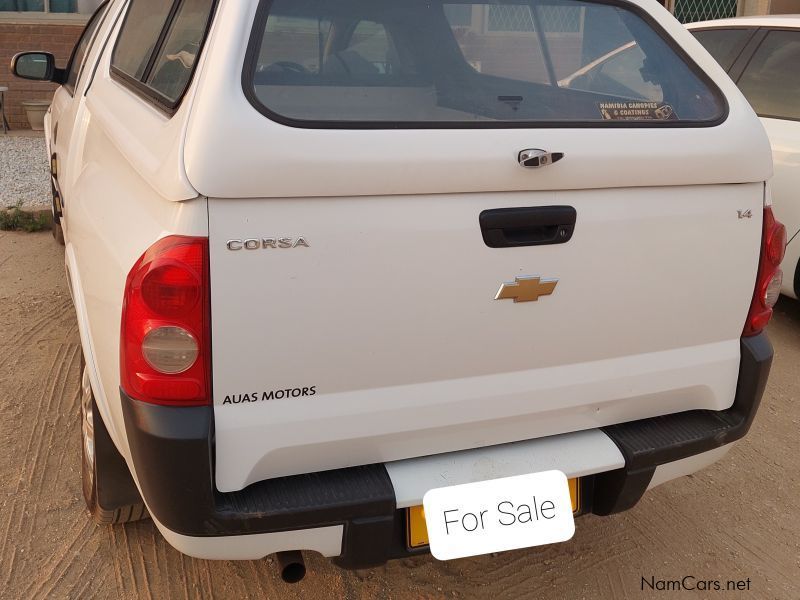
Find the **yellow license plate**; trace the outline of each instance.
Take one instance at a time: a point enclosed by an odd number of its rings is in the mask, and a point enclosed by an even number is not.
[[[409,548],[418,548],[429,544],[427,528],[423,506],[420,505],[407,508],[407,540]],[[568,480],[569,489],[572,502],[573,513],[576,514],[580,511],[580,487],[578,484],[579,480],[576,478]]]

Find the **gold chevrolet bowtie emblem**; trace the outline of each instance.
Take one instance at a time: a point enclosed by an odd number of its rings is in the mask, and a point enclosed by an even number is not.
[[[513,299],[515,303],[522,302],[537,301],[540,296],[544,296],[551,295],[554,291],[558,282],[558,279],[542,279],[538,276],[524,276],[515,278],[515,282],[508,282],[502,284],[494,300]]]

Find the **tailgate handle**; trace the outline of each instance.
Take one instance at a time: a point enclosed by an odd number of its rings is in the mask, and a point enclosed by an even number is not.
[[[519,152],[518,159],[520,165],[527,168],[538,168],[550,165],[561,160],[564,156],[564,152],[551,152],[541,149],[526,149]]]
[[[519,247],[566,243],[571,239],[576,224],[577,212],[572,206],[546,206],[542,207],[527,207],[494,209],[482,211],[479,217],[481,230],[485,244],[491,248]]]

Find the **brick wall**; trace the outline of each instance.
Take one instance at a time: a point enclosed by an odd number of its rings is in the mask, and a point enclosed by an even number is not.
[[[6,101],[6,115],[12,129],[29,128],[21,101],[28,100],[50,99],[56,87],[54,84],[22,80],[12,76],[9,69],[11,59],[17,52],[29,50],[39,50],[51,52],[55,55],[57,67],[64,67],[83,29],[83,25],[45,24],[17,24],[0,22],[0,86],[7,86],[10,90],[5,93]]]

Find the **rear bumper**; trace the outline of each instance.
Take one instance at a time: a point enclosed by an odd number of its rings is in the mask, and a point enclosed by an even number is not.
[[[378,464],[286,477],[254,484],[238,492],[219,493],[214,485],[213,407],[176,408],[143,404],[121,393],[126,429],[136,476],[149,510],[161,526],[181,537],[203,538],[248,535],[342,527],[341,551],[335,562],[344,568],[362,568],[382,564],[387,560],[425,551],[407,549],[405,541],[405,510],[398,509],[395,491],[385,465]],[[602,428],[626,459],[624,467],[582,478],[583,511],[604,515],[626,510],[636,504],[648,486],[657,467],[723,446],[743,437],[749,429],[763,394],[774,353],[767,337],[763,334],[741,341],[741,363],[734,405],[724,411],[696,410]]]
[[[656,467],[702,453],[741,439],[749,430],[758,408],[765,388],[773,357],[773,348],[765,333],[756,336],[742,339],[740,368],[735,398],[732,407],[723,411],[697,410],[615,425],[602,429],[619,448],[625,458],[625,468],[596,476],[593,510],[595,514],[605,515],[627,510],[637,503],[651,480]]]

